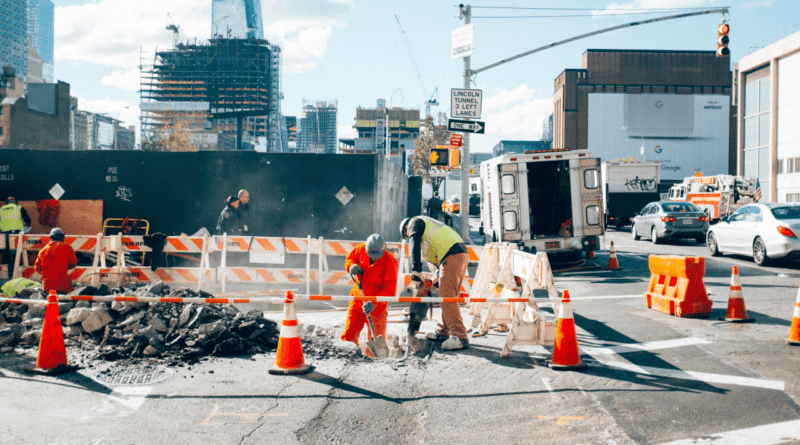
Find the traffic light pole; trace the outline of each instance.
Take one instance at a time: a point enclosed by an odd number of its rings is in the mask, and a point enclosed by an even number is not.
[[[470,138],[470,133],[464,133],[461,152],[461,190],[460,213],[460,233],[462,238],[465,242],[469,242],[469,167],[470,169],[469,160]],[[469,89],[471,76],[470,67],[470,56],[464,57],[463,89]],[[460,15],[464,20],[464,25],[471,24],[471,9],[470,5],[460,5]]]

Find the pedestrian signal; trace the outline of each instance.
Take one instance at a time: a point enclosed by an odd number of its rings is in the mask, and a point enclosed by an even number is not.
[[[723,23],[718,26],[717,50],[716,57],[726,57],[730,55],[730,51],[728,47],[729,41],[729,33],[730,27],[727,23]]]
[[[446,167],[450,165],[449,149],[442,149],[439,148],[431,150],[430,160],[431,166],[435,166]]]
[[[458,148],[454,148],[450,150],[449,168],[450,167],[459,167],[460,165],[460,151]]]

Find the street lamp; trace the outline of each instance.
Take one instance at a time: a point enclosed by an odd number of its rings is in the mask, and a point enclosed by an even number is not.
[[[116,152],[117,148],[117,142],[118,136],[117,138],[118,130],[118,122],[119,122],[118,118],[123,108],[124,109],[129,109],[129,106],[124,106],[119,109],[115,119],[115,122],[113,122],[114,128],[114,149]]]

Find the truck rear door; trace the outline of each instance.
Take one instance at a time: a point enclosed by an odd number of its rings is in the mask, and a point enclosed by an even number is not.
[[[603,230],[602,215],[605,214],[603,210],[600,171],[598,158],[585,158],[580,159],[581,207],[580,218],[583,224],[579,223],[575,217],[575,236],[603,235]],[[580,225],[584,227],[582,233],[577,230]]]
[[[502,241],[517,241],[522,239],[521,226],[521,218],[529,215],[520,215],[520,176],[518,171],[519,163],[500,164],[500,223],[502,226]]]

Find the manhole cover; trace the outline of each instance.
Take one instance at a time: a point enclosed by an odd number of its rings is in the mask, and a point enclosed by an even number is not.
[[[154,384],[164,381],[172,377],[173,373],[171,369],[160,366],[149,368],[113,368],[100,373],[96,375],[95,380],[103,384],[117,386],[132,386]]]

